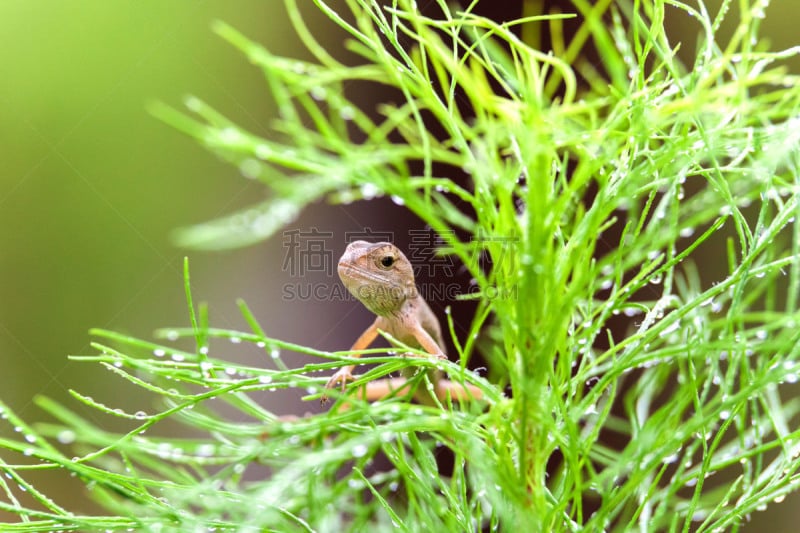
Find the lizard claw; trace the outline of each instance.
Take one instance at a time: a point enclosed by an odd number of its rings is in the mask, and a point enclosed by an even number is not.
[[[344,392],[346,388],[347,383],[355,379],[349,370],[345,369],[340,369],[329,379],[324,388],[327,389],[332,389],[339,386],[341,391]],[[323,393],[320,402],[324,405],[328,400],[327,394]]]

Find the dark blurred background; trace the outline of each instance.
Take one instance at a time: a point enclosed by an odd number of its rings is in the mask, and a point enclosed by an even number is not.
[[[172,245],[169,235],[176,227],[207,220],[263,199],[263,187],[145,112],[148,101],[159,100],[180,107],[186,94],[195,94],[252,132],[269,135],[273,111],[261,72],[210,30],[211,21],[223,20],[274,52],[307,59],[308,55],[294,34],[281,1],[244,0],[192,2],[169,0],[42,2],[3,0],[0,4],[0,398],[26,420],[37,421],[44,415],[31,400],[40,393],[75,406],[66,391],[72,388],[114,405],[137,406],[136,398],[120,397],[118,380],[96,365],[67,361],[67,354],[90,354],[88,329],[99,326],[150,339],[155,328],[188,324],[182,281],[182,257],[190,255],[195,300],[209,301],[213,326],[245,328],[234,301],[244,297],[270,335],[324,349],[344,349],[370,320],[367,311],[351,304],[284,298],[283,286],[298,280],[282,268],[288,248],[282,234],[258,246],[221,253],[188,253]],[[294,229],[320,228],[342,242],[345,232],[371,228],[402,233],[415,225],[398,205],[377,201],[346,206],[316,206],[292,225]],[[794,2],[774,2],[762,27],[775,49],[798,45],[795,23],[799,9]],[[342,34],[308,2],[300,2],[314,34],[334,52],[342,51]],[[753,518],[752,529],[769,524],[772,531],[787,530],[797,514],[788,503]],[[694,43],[698,26],[684,13],[670,8],[672,39]],[[521,13],[523,2],[484,2],[481,11],[505,18]],[[87,508],[79,493],[74,493],[67,497]],[[333,246],[334,261],[342,253],[343,243]],[[10,428],[0,424],[0,435],[9,435]],[[321,275],[316,281],[338,281]],[[294,409],[276,405],[278,412]]]

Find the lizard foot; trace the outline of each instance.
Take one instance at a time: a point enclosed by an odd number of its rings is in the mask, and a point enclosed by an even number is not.
[[[340,369],[329,379],[324,388],[327,389],[333,389],[339,386],[341,391],[344,392],[346,388],[347,383],[355,379],[348,369]],[[320,399],[321,404],[325,404],[328,400],[327,394],[324,393]]]

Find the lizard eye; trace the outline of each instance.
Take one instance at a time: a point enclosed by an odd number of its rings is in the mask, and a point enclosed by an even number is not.
[[[394,256],[389,255],[382,257],[380,260],[380,264],[385,268],[389,268],[394,264],[395,260]]]

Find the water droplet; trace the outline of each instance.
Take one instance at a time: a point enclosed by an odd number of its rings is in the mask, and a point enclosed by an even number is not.
[[[273,380],[272,376],[268,375],[263,375],[258,378],[259,383],[264,384],[268,384],[272,382]]]
[[[153,355],[157,357],[163,357],[165,354],[166,353],[164,349],[159,349],[154,349],[153,351]]]
[[[378,188],[374,184],[370,183],[366,183],[361,186],[360,190],[362,195],[364,199],[369,199],[373,198],[380,192]]]
[[[349,121],[353,119],[355,115],[355,109],[351,106],[343,106],[339,112],[340,117],[344,120]]]
[[[318,101],[322,101],[326,99],[327,95],[327,90],[323,87],[319,86],[315,86],[310,90],[310,94],[314,100]]]
[[[258,144],[254,150],[254,154],[258,159],[265,160],[269,159],[272,156],[273,152],[269,145],[263,144]]]
[[[679,457],[677,453],[666,456],[661,461],[665,464],[671,464],[677,462],[677,461]]]
[[[260,176],[262,168],[260,163],[256,159],[248,158],[242,161],[239,165],[239,169],[243,176],[249,179],[256,179]]]
[[[74,442],[76,437],[76,433],[71,430],[62,430],[57,434],[56,438],[60,443],[65,444],[70,444]]]
[[[189,96],[184,99],[184,104],[190,111],[195,112],[199,112],[203,107],[203,102],[199,99],[193,96]]]
[[[185,356],[182,354],[178,353],[174,353],[172,354],[171,355],[171,359],[176,362],[181,362],[185,360]]]
[[[664,337],[675,331],[679,329],[680,325],[680,321],[676,320],[665,328],[659,335],[660,337]]]
[[[352,453],[353,457],[358,458],[365,456],[367,454],[368,450],[367,446],[362,444],[357,444],[359,445],[354,446],[352,450]]]
[[[391,198],[392,202],[396,204],[397,205],[401,206],[405,205],[405,203],[404,199],[396,195],[392,195]]]
[[[214,445],[210,444],[203,444],[197,447],[195,454],[201,457],[209,457],[213,455],[215,451]]]
[[[242,136],[241,132],[237,129],[233,127],[226,127],[219,131],[218,134],[220,141],[225,144],[237,144],[242,141]]]

